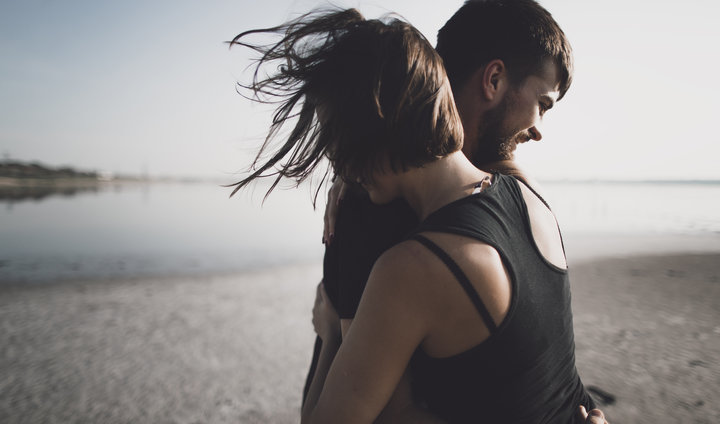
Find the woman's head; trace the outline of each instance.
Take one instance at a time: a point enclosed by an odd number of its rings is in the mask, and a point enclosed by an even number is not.
[[[357,10],[315,12],[275,28],[245,32],[237,36],[231,43],[249,47],[261,53],[252,84],[241,87],[252,90],[255,100],[279,103],[269,135],[254,164],[256,169],[249,177],[238,183],[238,188],[258,177],[271,175],[295,179],[298,183],[306,178],[324,157],[329,158],[336,172],[346,178],[370,181],[375,171],[397,171],[422,165],[460,149],[462,144],[462,126],[456,111],[449,84],[441,60],[430,44],[414,27],[398,19],[382,20],[365,20]],[[292,120],[296,121],[286,141],[261,164],[261,157],[282,126]],[[250,44],[244,40],[255,33],[273,33],[282,35],[278,42],[262,46]],[[263,72],[275,63],[271,73]]]

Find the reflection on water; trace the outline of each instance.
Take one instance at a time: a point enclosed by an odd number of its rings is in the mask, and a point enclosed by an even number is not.
[[[88,193],[96,193],[108,186],[96,181],[88,181],[81,184],[67,184],[48,182],[50,183],[28,185],[22,186],[11,185],[6,186],[0,185],[0,202],[10,205],[24,201],[39,201],[52,196],[71,197],[81,194]]]
[[[137,183],[109,185],[97,191],[77,191],[73,197],[49,196],[38,202],[1,201],[10,207],[0,208],[0,281],[48,281],[61,278],[104,277],[122,277],[153,274],[178,274],[233,271],[320,259],[322,255],[320,212],[313,211],[308,190],[278,190],[263,204],[261,187],[254,193],[246,191],[228,200],[229,190],[214,183],[163,183],[146,184]]]
[[[38,192],[29,198],[0,198],[0,244],[0,281],[52,281],[60,278],[123,277],[158,274],[179,274],[233,271],[320,260],[324,249],[321,243],[323,199],[322,195],[316,212],[311,207],[312,190],[308,187],[295,190],[277,190],[263,203],[263,188],[239,192],[235,198],[228,199],[230,190],[215,183],[163,183],[104,184],[44,194]],[[544,189],[566,235],[635,234],[720,234],[720,184],[674,184],[546,183]]]

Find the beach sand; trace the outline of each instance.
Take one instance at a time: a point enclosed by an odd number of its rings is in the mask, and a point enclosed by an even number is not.
[[[316,284],[322,275],[319,263],[246,274],[197,277],[67,282],[37,285],[0,284],[0,423],[298,423],[301,393],[314,339],[310,319]],[[612,423],[707,423],[720,421],[720,412],[712,403],[720,390],[720,309],[720,248],[710,253],[672,254],[669,249],[652,255],[613,257],[603,254],[570,256],[578,367],[585,384],[592,387]]]
[[[572,269],[574,322],[575,326],[577,365],[585,385],[602,389],[601,393],[593,393],[612,423],[720,423],[720,411],[713,403],[720,391],[720,254],[691,254],[686,255],[663,255],[592,261]],[[603,406],[604,391],[609,397]]]

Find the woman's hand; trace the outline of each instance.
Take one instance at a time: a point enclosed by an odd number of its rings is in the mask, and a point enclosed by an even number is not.
[[[314,328],[319,337],[325,342],[329,340],[341,340],[341,329],[339,316],[329,299],[325,290],[322,280],[318,285],[315,302],[313,309],[313,316],[312,320]]]
[[[580,407],[580,414],[583,419],[583,423],[588,424],[609,424],[607,420],[606,421],[602,411],[598,409],[593,409],[588,413],[585,408],[582,404]]]
[[[335,224],[337,216],[339,205],[344,196],[348,186],[343,179],[338,177],[334,180],[332,185],[328,192],[328,198],[324,218],[324,231],[322,240],[324,244],[328,244],[332,242],[334,238]]]

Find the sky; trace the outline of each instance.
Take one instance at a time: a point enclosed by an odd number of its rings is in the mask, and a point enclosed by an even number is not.
[[[267,129],[271,110],[250,103],[235,92],[235,83],[244,76],[251,55],[242,49],[229,49],[224,42],[246,29],[273,26],[326,3],[316,0],[204,0],[126,0],[121,2],[104,0],[0,0],[0,158],[118,173],[218,178],[233,181],[247,168]],[[557,19],[573,45],[576,65],[573,87],[545,118],[542,141],[519,146],[517,160],[537,179],[667,180],[720,179],[720,138],[715,124],[720,117],[720,92],[718,85],[720,27],[715,22],[720,10],[720,2],[709,0],[668,1],[632,0],[539,0]],[[333,4],[357,8],[369,18],[396,11],[420,29],[433,44],[438,29],[461,4],[462,0],[430,1],[408,0],[336,0]]]

